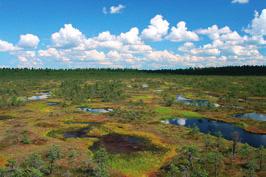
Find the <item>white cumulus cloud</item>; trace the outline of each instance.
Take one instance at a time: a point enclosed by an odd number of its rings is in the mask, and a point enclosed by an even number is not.
[[[35,35],[31,34],[23,34],[25,35],[20,35],[20,39],[18,44],[20,47],[27,48],[37,48],[38,45],[40,41],[39,37]]]
[[[194,32],[190,31],[189,32],[186,26],[186,23],[183,21],[182,21],[177,24],[177,27],[172,27],[171,30],[170,34],[166,37],[168,39],[172,41],[180,42],[185,41],[198,41],[199,39],[198,35]]]
[[[59,30],[59,32],[53,33],[51,37],[51,39],[55,47],[61,47],[65,48],[77,46],[84,40],[84,35],[77,29],[72,26],[72,24],[65,24],[64,27]]]
[[[13,44],[6,41],[0,40],[0,52],[10,52],[16,50],[17,50],[17,46],[16,48]]]
[[[162,15],[157,15],[151,19],[150,24],[147,28],[142,31],[142,36],[145,40],[146,39],[154,41],[158,41],[162,40],[162,38],[166,35],[167,35],[169,27],[169,24],[167,20],[164,20]]]
[[[256,10],[255,15],[254,19],[253,19],[251,24],[245,31],[250,34],[252,35],[259,36],[265,36],[266,34],[266,9],[263,9],[260,15]]]
[[[196,31],[198,32],[196,33],[205,35],[209,36],[210,39],[215,40],[220,38],[220,35],[229,33],[230,32],[231,32],[230,28],[228,26],[222,27],[224,28],[220,28],[216,25],[212,25],[214,26],[209,27],[206,29],[200,29]]]
[[[131,28],[130,31],[126,32],[127,33],[122,33],[120,34],[120,38],[127,43],[132,44],[136,44],[140,43],[140,39],[141,40],[139,36],[139,32],[138,28],[134,27],[135,28]]]

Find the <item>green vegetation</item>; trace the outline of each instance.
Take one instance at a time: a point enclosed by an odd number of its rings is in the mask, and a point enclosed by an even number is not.
[[[125,98],[125,93],[124,95],[123,88],[124,88],[122,83],[118,81],[114,81],[96,82],[95,84],[91,85],[85,84],[83,83],[79,80],[72,80],[68,81],[63,81],[59,87],[55,92],[55,96],[57,96],[64,99],[65,101],[69,101],[74,104],[80,104],[86,102],[86,100],[91,99],[99,98],[104,102],[113,102],[121,100]]]
[[[175,102],[175,97],[172,96],[168,94],[164,94],[163,97],[163,104],[168,107],[173,105]]]
[[[53,164],[56,159],[57,161],[58,157],[58,151],[54,148],[56,147],[52,147],[47,154],[47,159],[44,160],[42,156],[39,154],[34,153],[29,155],[22,163],[18,164],[17,162],[13,160],[9,160],[9,161],[6,168],[2,169],[0,169],[0,176],[3,177],[39,177],[46,176],[50,174],[52,174],[51,163]]]
[[[55,95],[59,97],[64,99],[66,101],[70,101],[77,104],[78,103],[82,103],[86,100],[88,96],[86,93],[85,87],[84,89],[82,86],[82,85],[81,81],[75,80],[71,81],[63,81],[58,89],[56,90]]]
[[[19,106],[24,104],[25,103],[25,99],[24,99],[20,97],[18,97],[18,92],[16,90],[12,89],[6,89],[0,88],[0,108],[8,108],[14,106]]]
[[[148,109],[140,110],[135,109],[137,110],[118,109],[117,108],[114,112],[110,113],[110,116],[116,118],[120,119],[122,121],[140,121],[147,120],[148,116],[150,116],[155,115],[153,114],[155,113]]]
[[[28,132],[24,132],[22,136],[22,138],[21,142],[24,144],[30,144],[31,142],[31,141],[27,133]]]
[[[104,102],[113,102],[123,100],[125,97],[124,91],[124,87],[125,87],[122,82],[118,81],[106,81],[104,82],[96,82],[96,84],[92,86],[88,86],[88,92],[90,96],[90,98],[102,98],[100,99]]]
[[[106,149],[101,148],[94,153],[94,158],[93,156],[94,161],[97,165],[94,171],[95,176],[98,177],[109,177],[108,171],[108,167],[107,163],[108,159],[108,155],[106,151],[104,150]]]

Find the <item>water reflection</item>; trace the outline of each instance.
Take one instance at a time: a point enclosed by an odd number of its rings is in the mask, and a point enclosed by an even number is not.
[[[42,100],[46,99],[51,96],[50,92],[40,92],[42,93],[37,93],[37,95],[30,97],[28,97],[28,100],[31,101],[35,101]]]
[[[177,122],[178,124],[183,126],[186,125],[186,119],[181,118],[177,120]]]
[[[113,109],[107,108],[109,109],[97,108],[99,109],[93,108],[82,107],[78,109],[85,112],[96,113],[108,113],[113,111]]]
[[[261,121],[266,121],[266,114],[252,113],[246,113],[242,114],[237,114],[233,116],[236,118],[247,119],[251,119]]]
[[[180,95],[176,95],[176,101],[183,104],[192,106],[209,107],[219,107],[220,105],[216,103],[210,103],[208,100],[196,99],[195,100],[186,98],[184,96]]]
[[[202,133],[209,133],[213,135],[217,134],[217,132],[220,132],[224,138],[228,140],[232,140],[232,133],[234,132],[238,132],[240,139],[241,143],[247,143],[252,146],[254,147],[258,147],[262,146],[266,147],[266,135],[260,134],[251,133],[244,130],[232,124],[223,122],[216,121],[208,119],[192,119],[178,118],[174,118],[176,119],[172,119],[162,122],[165,123],[181,126],[190,127],[190,128],[196,125]]]

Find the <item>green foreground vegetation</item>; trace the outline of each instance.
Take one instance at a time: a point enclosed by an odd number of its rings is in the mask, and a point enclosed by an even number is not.
[[[222,177],[226,176],[235,177],[266,177],[266,152],[265,147],[255,148],[239,142],[239,138],[236,133],[232,141],[225,140],[217,131],[217,136],[200,133],[197,127],[189,128],[160,123],[161,121],[177,117],[184,118],[214,119],[219,121],[231,123],[249,132],[266,134],[266,122],[234,118],[233,115],[238,113],[255,112],[266,114],[266,76],[207,76],[179,75],[163,73],[143,72],[132,70],[74,70],[70,71],[58,70],[11,70],[5,69],[0,71],[0,177],[21,177],[64,176],[129,177],[180,177],[184,176],[193,177]],[[190,106],[175,102],[177,94],[193,99],[203,99],[220,105],[219,107],[209,106]],[[79,110],[80,107],[112,109],[112,112],[102,113],[90,113]],[[27,98],[42,92],[49,92],[51,96],[46,99],[28,102]],[[57,103],[52,106],[46,103]]]

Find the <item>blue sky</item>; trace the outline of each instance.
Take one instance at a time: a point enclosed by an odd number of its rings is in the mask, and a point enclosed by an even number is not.
[[[0,67],[44,67],[55,68],[108,67],[152,69],[169,68],[183,68],[193,66],[201,67],[208,66],[241,65],[266,65],[265,39],[266,33],[266,2],[262,0],[150,0],[143,1],[139,0],[22,0],[0,0]]]

